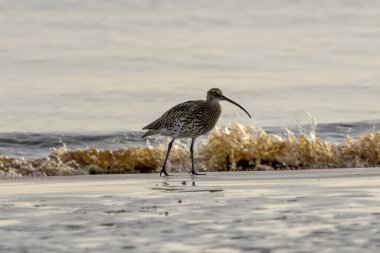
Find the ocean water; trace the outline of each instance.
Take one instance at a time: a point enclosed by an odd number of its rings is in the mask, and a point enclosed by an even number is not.
[[[375,137],[379,128],[380,110],[378,103],[380,72],[380,1],[297,1],[293,0],[275,1],[250,1],[246,0],[226,1],[124,1],[120,0],[100,1],[1,0],[0,5],[0,134],[1,171],[6,175],[40,175],[44,171],[19,173],[20,169],[30,165],[34,169],[42,167],[35,159],[50,160],[49,155],[59,150],[59,154],[86,150],[107,151],[130,149],[156,150],[157,155],[147,154],[146,161],[139,166],[153,172],[157,163],[151,161],[162,158],[167,139],[159,138],[140,140],[141,128],[155,119],[173,105],[187,100],[204,98],[209,88],[220,87],[227,96],[243,105],[255,118],[249,119],[233,105],[223,102],[223,112],[218,124],[219,130],[211,134],[211,141],[218,131],[246,127],[257,133],[263,130],[268,134],[273,134],[285,142],[290,139],[288,129],[301,141],[302,133],[309,140],[317,139],[335,147],[347,144],[347,136],[360,143],[361,136],[372,138],[374,147],[379,145]],[[71,158],[81,168],[92,165],[92,171],[102,172],[96,164],[77,162],[83,158]],[[342,163],[341,166],[379,165],[378,159],[370,163]],[[208,135],[200,140],[199,149],[208,145]],[[261,159],[249,157],[249,169]],[[177,170],[186,169],[187,164],[173,163]],[[141,171],[116,165],[125,168],[120,172]],[[225,168],[236,162],[225,159]],[[236,135],[234,141],[251,134]],[[332,167],[337,165],[319,165],[314,167]],[[287,163],[283,167],[298,167]],[[89,168],[79,173],[89,173]],[[210,166],[204,163],[205,171]]]

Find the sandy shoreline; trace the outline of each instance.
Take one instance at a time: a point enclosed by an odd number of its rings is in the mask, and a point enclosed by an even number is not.
[[[161,178],[154,174],[24,178],[0,180],[0,252],[380,252],[380,168],[361,169],[305,170],[293,171],[210,173],[202,177],[192,177],[186,174],[177,174],[168,178]]]

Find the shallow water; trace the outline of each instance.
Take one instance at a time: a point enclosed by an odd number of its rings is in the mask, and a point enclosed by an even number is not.
[[[379,169],[361,169],[321,170],[243,173],[209,173],[207,177],[192,177],[186,174],[178,174],[169,178],[160,178],[155,175],[115,175],[84,177],[64,177],[34,178],[11,180],[1,180],[0,189],[0,207],[3,211],[0,220],[0,231],[2,235],[0,250],[7,252],[106,252],[253,252],[267,253],[276,252],[303,252],[307,253],[322,252],[358,252],[377,253],[380,248],[379,238],[380,234],[380,204]]]

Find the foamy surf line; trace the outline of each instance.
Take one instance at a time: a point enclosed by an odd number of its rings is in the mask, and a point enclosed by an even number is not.
[[[301,131],[296,134],[290,131],[283,135],[267,132],[260,128],[251,127],[234,124],[229,127],[216,128],[197,146],[195,154],[196,164],[199,171],[229,171],[262,170],[311,169],[373,167],[380,165],[380,132],[373,131],[362,134],[359,138],[355,139],[349,136],[342,142],[338,143],[322,139],[315,135],[315,131]],[[159,144],[155,146],[145,146],[133,145],[126,148],[108,149],[89,148],[71,149],[64,144],[59,148],[54,149],[50,155],[40,158],[28,159],[6,156],[0,156],[0,177],[76,175],[97,174],[148,173],[159,172],[166,151],[166,144]],[[169,171],[174,172],[184,172],[190,169],[190,154],[186,145],[178,145],[173,148],[169,161]]]
[[[36,252],[63,252],[67,253],[90,252],[273,252],[379,252],[380,203],[379,168],[364,168],[358,169],[251,172],[236,172],[232,173],[216,172],[209,173],[207,177],[190,176],[186,173],[176,174],[172,177],[158,177],[152,174],[136,175],[107,175],[64,177],[2,179],[0,183],[0,230],[2,237],[0,248],[3,252],[24,252],[26,248]]]

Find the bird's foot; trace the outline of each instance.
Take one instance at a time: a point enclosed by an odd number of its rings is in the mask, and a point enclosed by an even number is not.
[[[161,177],[163,173],[164,175],[165,176],[169,176],[169,174],[167,173],[165,168],[161,168],[163,169],[160,171],[160,177]]]
[[[203,173],[198,173],[194,170],[193,170],[189,172],[189,174],[194,175],[207,175]]]

